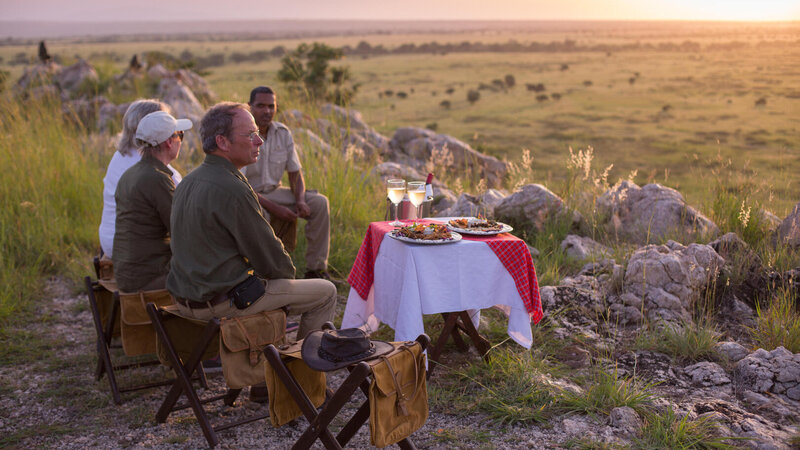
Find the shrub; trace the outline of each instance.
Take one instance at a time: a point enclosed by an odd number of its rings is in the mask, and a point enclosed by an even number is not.
[[[616,407],[629,406],[641,414],[646,412],[652,407],[652,402],[655,397],[649,390],[652,385],[638,383],[635,378],[620,378],[616,370],[612,372],[600,370],[591,377],[584,391],[579,393],[571,392],[566,392],[562,400],[561,407],[568,412],[585,413],[592,415],[599,414],[607,415]]]
[[[426,124],[425,127],[426,128],[432,131],[437,131],[438,127],[438,123],[436,122],[431,122],[433,123]]]
[[[553,93],[550,95],[553,100],[560,100],[561,96],[561,94],[559,93]]]
[[[584,82],[583,80],[583,85],[587,87],[594,85],[592,84],[594,83],[590,80],[585,80]]]
[[[446,94],[453,94],[455,90],[456,89],[451,87],[445,90]]]
[[[761,97],[755,101],[755,106],[763,106],[767,104],[767,100],[765,97]]]
[[[569,65],[567,64],[562,64],[560,68],[561,71],[565,71],[569,69]]]
[[[650,449],[663,448],[697,449],[716,448],[729,448],[732,446],[725,441],[731,440],[718,434],[717,425],[711,416],[704,416],[694,420],[690,420],[688,414],[679,419],[671,408],[666,413],[649,415],[645,420],[645,424],[641,431],[640,436],[634,439],[634,447]]]
[[[281,60],[281,67],[278,71],[277,76],[280,81],[286,84],[291,92],[306,100],[315,101],[330,101],[338,105],[344,105],[353,100],[359,86],[351,82],[350,70],[347,66],[330,67],[330,61],[341,59],[343,55],[342,49],[331,47],[322,43],[316,42],[310,45],[303,42],[293,51],[283,56]]]
[[[408,96],[408,94],[406,92],[400,91],[396,94],[398,98],[403,99],[407,98]]]
[[[715,345],[720,341],[720,334],[714,326],[701,322],[695,323],[688,323],[681,325],[665,325],[655,330],[645,330],[638,336],[634,345],[638,348],[657,351],[671,356],[676,359],[683,361],[694,362],[710,358],[716,355]]]
[[[448,100],[444,100],[440,102],[440,106],[445,109],[450,109],[451,107],[451,102]]]
[[[505,76],[505,83],[507,87],[511,88],[515,86],[516,82],[515,78],[513,75],[509,74]]]
[[[536,96],[536,100],[539,102],[547,101],[549,99],[548,95],[544,94],[539,94],[541,95]]]
[[[472,90],[472,89],[468,91],[467,96],[467,100],[470,104],[474,104],[476,102],[480,99],[480,93],[476,90]]]

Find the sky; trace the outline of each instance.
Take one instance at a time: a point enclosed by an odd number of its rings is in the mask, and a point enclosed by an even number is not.
[[[800,0],[404,0],[400,1],[382,0],[121,0],[0,0],[0,21],[64,21],[68,22],[107,21],[166,21],[283,19],[384,20],[682,20],[779,21],[800,20]]]

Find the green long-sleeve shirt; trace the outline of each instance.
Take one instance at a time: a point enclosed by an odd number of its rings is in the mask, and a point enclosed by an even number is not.
[[[262,214],[256,195],[244,176],[228,160],[210,153],[201,165],[185,177],[176,189],[171,214],[172,239],[171,243],[172,255],[171,267],[167,280],[167,289],[175,296],[194,301],[208,301],[217,295],[226,292],[247,278],[250,271],[264,279],[295,278],[295,268],[290,257]]]
[[[170,247],[170,212],[175,185],[172,179],[172,171],[159,160],[151,156],[144,156],[141,160],[128,169],[120,178],[115,192],[116,208],[115,234],[112,257],[117,283],[121,291],[136,292],[153,280],[168,273],[171,254]]]

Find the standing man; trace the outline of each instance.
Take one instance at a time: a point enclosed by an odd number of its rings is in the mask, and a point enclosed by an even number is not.
[[[330,278],[327,272],[327,261],[329,252],[330,234],[329,205],[328,198],[314,190],[306,190],[300,164],[291,133],[284,124],[273,121],[277,108],[277,100],[275,92],[270,87],[260,86],[251,91],[249,104],[263,142],[256,163],[243,169],[243,172],[257,194],[259,203],[264,209],[267,215],[288,222],[293,222],[299,217],[306,220],[305,233],[307,242],[305,278]],[[280,186],[284,171],[288,172],[289,188]]]
[[[255,193],[239,169],[256,161],[262,141],[248,105],[223,101],[210,109],[201,120],[200,133],[206,158],[202,164],[185,177],[175,191],[171,217],[172,241],[172,262],[166,285],[168,290],[176,297],[177,305],[183,314],[200,319],[240,316],[287,307],[290,314],[302,314],[297,339],[301,339],[333,318],[336,301],[336,287],[328,280],[294,280],[295,267],[264,216]]]

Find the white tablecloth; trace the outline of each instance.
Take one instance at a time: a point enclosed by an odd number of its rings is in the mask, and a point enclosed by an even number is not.
[[[530,318],[511,276],[492,250],[484,242],[463,240],[456,243],[437,245],[410,245],[385,236],[379,249],[374,268],[374,282],[366,301],[351,287],[341,327],[365,327],[368,332],[376,330],[382,321],[394,329],[396,341],[413,340],[424,331],[422,315],[469,310],[478,310],[498,305],[508,314],[508,334],[514,341],[529,349],[532,344]]]

